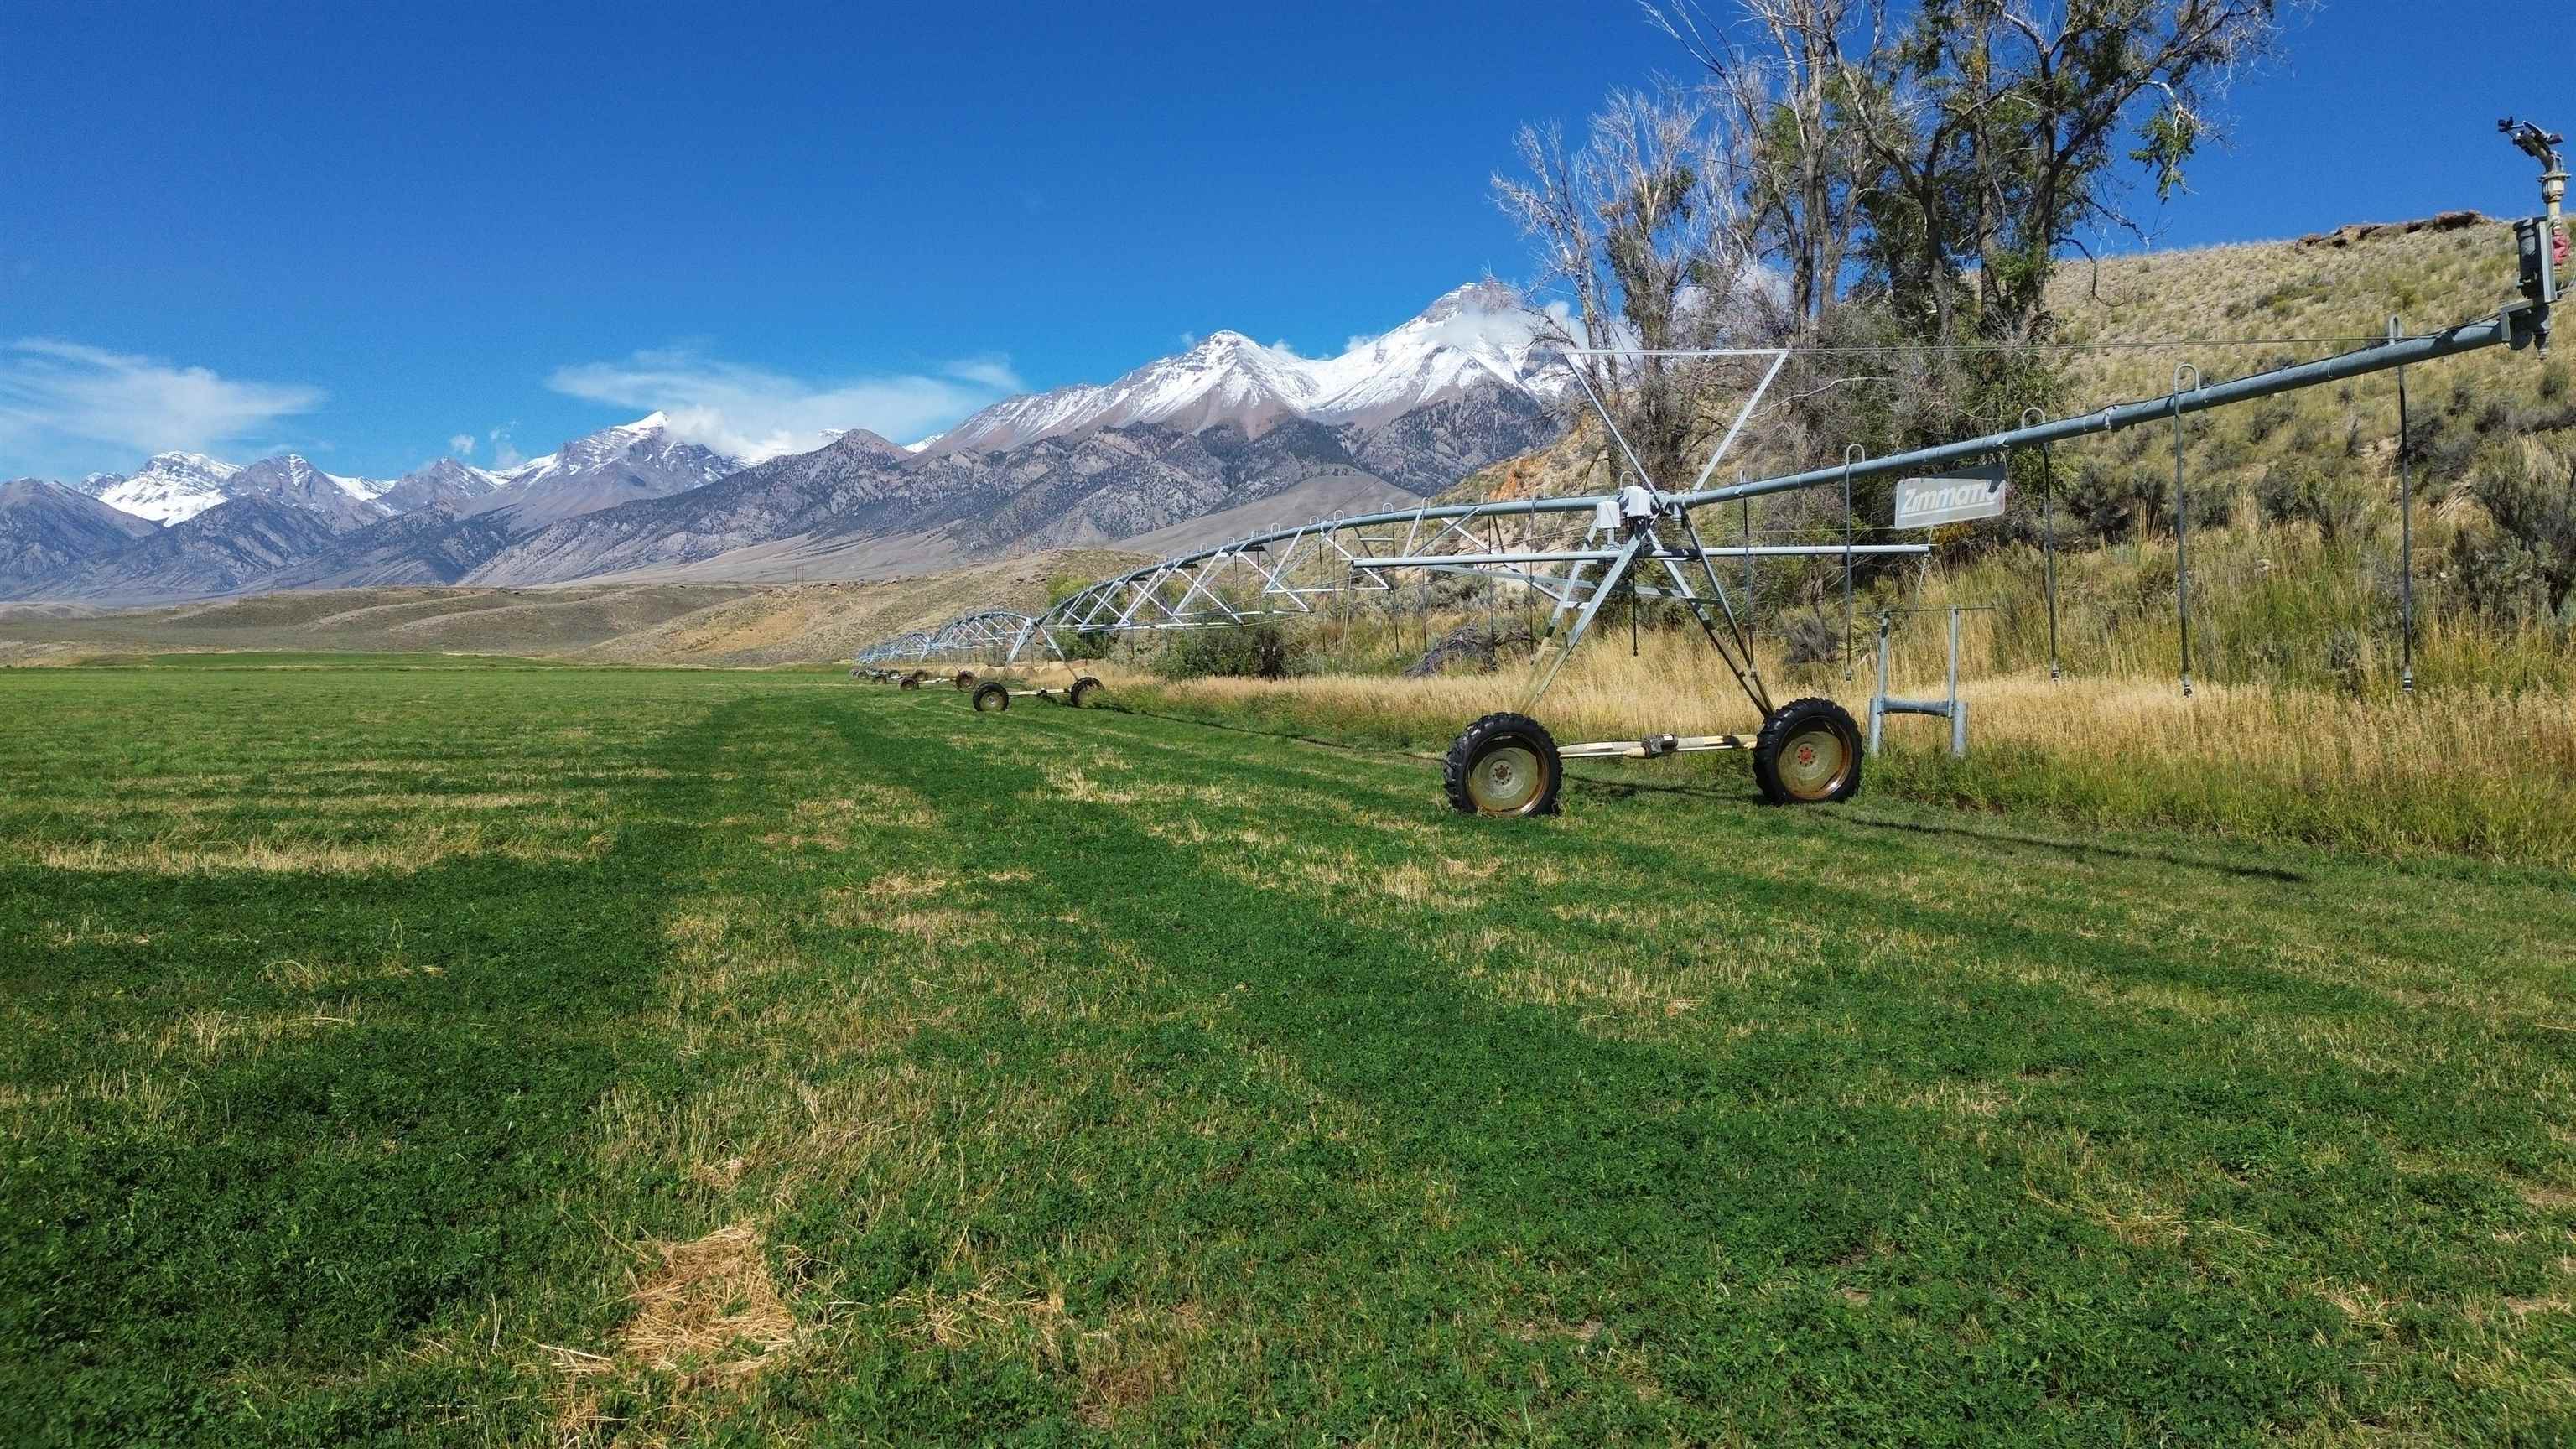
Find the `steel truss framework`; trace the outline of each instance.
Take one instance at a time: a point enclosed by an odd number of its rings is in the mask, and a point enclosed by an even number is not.
[[[996,650],[1014,653],[1036,618],[1020,611],[985,609],[963,614],[931,630],[912,631],[883,640],[860,651],[853,660],[857,670],[896,663],[919,663],[982,660],[993,656]]]
[[[1342,619],[1362,596],[1391,594],[1448,575],[1548,602],[1548,645],[1529,696],[1533,704],[1624,581],[1638,598],[1674,600],[1702,625],[1757,704],[1766,710],[1740,605],[1716,572],[1715,561],[1778,557],[1922,555],[1923,544],[1709,544],[1701,536],[1690,509],[1735,491],[1699,491],[1740,434],[1790,354],[1786,348],[1716,352],[1768,364],[1686,495],[1668,495],[1655,488],[1596,396],[1591,399],[1635,481],[1619,493],[1446,505],[1318,519],[1174,556],[1090,585],[1035,616],[985,609],[871,646],[856,661],[861,667],[898,661],[1014,664],[1039,658],[1065,659],[1068,640],[1244,625],[1268,619]],[[1565,546],[1580,519],[1588,523],[1579,546]]]
[[[1776,712],[1754,669],[1746,620],[1715,569],[1717,559],[1842,556],[1847,579],[1854,556],[1927,553],[1924,544],[1854,544],[1849,527],[1851,489],[1858,480],[1935,471],[2159,422],[2175,426],[2178,470],[2183,416],[2498,346],[2547,350],[2557,287],[2551,254],[2567,175],[2555,151],[2542,148],[2545,217],[2518,226],[2524,297],[2486,318],[2425,334],[2398,336],[2323,359],[2209,384],[2191,366],[2177,367],[2171,393],[1870,460],[1853,449],[1841,463],[1713,487],[1708,482],[1789,357],[1789,349],[1694,350],[1686,355],[1764,360],[1768,365],[1688,489],[1665,493],[1647,473],[1578,367],[1574,372],[1633,481],[1615,493],[1442,505],[1312,521],[1169,557],[1088,586],[1037,614],[987,608],[868,647],[856,663],[1067,660],[1066,640],[1331,617],[1364,596],[1453,575],[1547,599],[1552,609],[1527,699],[1534,705],[1616,590],[1677,602],[1701,628],[1766,721],[1761,744],[1735,735],[1680,739],[1671,734],[1559,748],[1522,715],[1491,716],[1462,735],[1451,756],[1450,799],[1467,810],[1460,755],[1482,748],[1477,769],[1543,757],[1547,771],[1562,757],[1652,756],[1689,750],[1755,747],[1758,778],[1776,725],[1804,729],[1816,705],[1840,716],[1833,729],[1849,736],[1850,718],[1825,701],[1801,701]],[[1707,545],[1694,511],[1775,494],[1835,486],[1844,489],[1847,534],[1840,545]],[[1506,798],[1537,801],[1494,814],[1553,809],[1553,779],[1541,796],[1506,778]],[[1840,798],[1857,784],[1856,766],[1825,795],[1773,794],[1773,798]],[[1563,515],[1590,515],[1579,544],[1566,545],[1576,521]],[[2185,495],[2175,489],[2178,554]],[[2186,633],[2184,691],[2190,690]]]
[[[1618,506],[1618,493],[1442,505],[1312,521],[1173,556],[1090,585],[1040,613],[977,609],[933,629],[899,635],[863,649],[857,662],[990,660],[1005,664],[1063,652],[1059,642],[1071,635],[1233,626],[1270,618],[1325,616],[1336,595],[1391,592],[1404,572],[1466,574],[1544,595],[1562,611],[1597,604],[1629,566],[1645,563],[1668,577],[1683,565],[1746,557],[1920,554],[1922,544],[1705,545],[1692,515],[1712,505],[1893,475],[1936,471],[2024,449],[2072,441],[2499,345],[2523,346],[2538,336],[2545,306],[2525,301],[2479,321],[2383,342],[2323,359],[1926,448],[1679,493],[1654,493],[1655,513],[1688,539],[1641,549],[1620,538],[1576,548],[1542,546],[1544,520],[1568,514],[1597,516]],[[1725,590],[1713,578],[1708,593],[1686,595],[1712,605]],[[1630,456],[1627,461],[1643,487],[1653,488]]]

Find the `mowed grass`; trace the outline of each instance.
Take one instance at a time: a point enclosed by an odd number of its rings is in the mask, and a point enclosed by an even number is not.
[[[2017,1443],[2563,1444],[2576,1432],[2576,910],[2560,874],[2044,829],[1868,799],[1844,810],[1766,811],[1740,786],[1577,787],[1564,818],[1504,826],[1449,815],[1422,761],[1031,700],[979,717],[960,695],[791,673],[29,670],[0,692],[0,1417],[18,1442]]]

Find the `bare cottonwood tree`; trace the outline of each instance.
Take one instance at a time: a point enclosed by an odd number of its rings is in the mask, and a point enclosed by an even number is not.
[[[1530,289],[1533,300],[1563,302],[1548,314],[1560,346],[1624,350],[1621,356],[1577,356],[1570,360],[1609,409],[1648,475],[1665,488],[1685,483],[1708,430],[1699,403],[1710,390],[1712,367],[1705,362],[1653,355],[1655,350],[1713,345],[1740,319],[1739,297],[1752,265],[1752,242],[1744,208],[1730,178],[1740,164],[1733,134],[1707,96],[1666,86],[1651,92],[1615,91],[1572,150],[1555,126],[1523,126],[1515,139],[1524,174],[1493,177],[1495,200],[1532,240],[1542,274]]]
[[[1837,99],[1844,72],[1843,43],[1859,0],[1732,0],[1730,16],[1712,17],[1697,0],[1642,4],[1647,20],[1677,41],[1707,74],[1707,96],[1723,111],[1729,128],[1745,139],[1736,181],[1760,251],[1785,271],[1788,303],[1801,331],[1813,332],[1841,292],[1844,270],[1860,220],[1859,159]]]

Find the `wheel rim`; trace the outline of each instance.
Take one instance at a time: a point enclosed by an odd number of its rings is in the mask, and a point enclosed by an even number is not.
[[[1840,786],[1851,757],[1848,742],[1834,729],[1819,726],[1797,733],[1785,743],[1778,760],[1778,775],[1783,786],[1793,797],[1810,800],[1827,798]]]
[[[1545,787],[1544,769],[1536,752],[1524,745],[1508,742],[1492,749],[1479,758],[1469,772],[1467,784],[1469,798],[1481,813],[1516,814],[1528,809]]]

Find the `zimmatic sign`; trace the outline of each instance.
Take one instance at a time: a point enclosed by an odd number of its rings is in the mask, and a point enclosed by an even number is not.
[[[1902,529],[1927,528],[2000,516],[2004,511],[2007,489],[2005,466],[1999,462],[1940,475],[1900,478],[1896,487],[1893,526]]]

